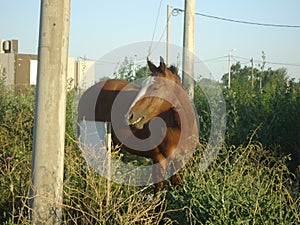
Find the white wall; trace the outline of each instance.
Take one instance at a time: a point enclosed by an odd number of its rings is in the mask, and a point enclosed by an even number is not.
[[[10,85],[14,85],[15,81],[15,66],[14,68],[15,62],[14,64],[15,58],[15,54],[11,53],[6,53],[8,54],[0,54],[0,75],[2,76],[3,71],[5,71],[5,85],[12,86]]]

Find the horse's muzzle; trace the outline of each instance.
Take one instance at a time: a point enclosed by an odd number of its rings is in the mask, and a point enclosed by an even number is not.
[[[146,116],[142,115],[135,114],[131,112],[129,113],[125,116],[125,120],[126,119],[128,125],[131,126],[132,126],[138,129],[143,129],[145,118],[145,117]]]

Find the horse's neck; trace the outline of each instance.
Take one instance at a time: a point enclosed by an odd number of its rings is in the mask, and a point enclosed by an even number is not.
[[[180,82],[176,84],[179,85],[179,90],[178,88],[175,94],[176,97],[174,103],[175,103],[173,109],[172,107],[173,113],[173,114],[177,122],[179,127],[181,128],[181,124],[184,123],[191,122],[192,117],[191,113],[194,113],[194,109],[191,103],[191,101],[186,91],[181,83]]]
[[[181,127],[181,122],[179,114],[175,109],[171,109],[172,111],[173,117],[174,117],[177,124],[180,129]]]

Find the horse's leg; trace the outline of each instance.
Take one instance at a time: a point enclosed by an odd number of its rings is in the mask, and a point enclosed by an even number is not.
[[[156,194],[156,193],[164,188],[164,180],[166,171],[168,164],[168,162],[166,158],[160,153],[158,149],[157,148],[153,157],[153,162],[152,177],[154,184],[154,194]]]
[[[182,162],[178,160],[174,159],[176,160],[171,161],[170,165],[171,167],[171,173],[173,174],[170,179],[171,179],[171,182],[173,186],[182,186],[184,172],[183,171],[181,168],[182,166]]]

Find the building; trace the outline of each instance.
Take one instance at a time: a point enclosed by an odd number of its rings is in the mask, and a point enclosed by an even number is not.
[[[16,87],[16,88],[20,89],[28,87],[32,85],[36,85],[37,71],[38,60],[38,56],[33,54],[20,54],[18,51],[18,40],[0,40],[0,77],[4,76],[4,82],[6,86]],[[93,61],[78,59],[77,60],[69,56],[68,63],[68,72],[67,76],[68,84],[68,88],[76,87],[85,79],[87,83],[95,83],[95,62]],[[88,79],[86,76],[87,72],[89,74]]]

